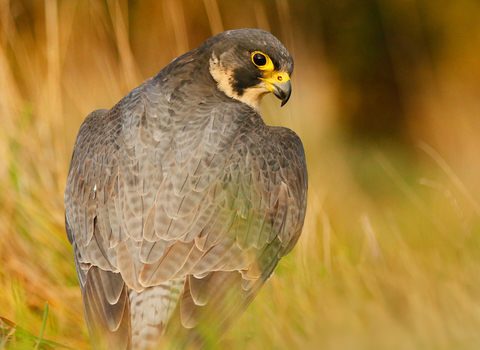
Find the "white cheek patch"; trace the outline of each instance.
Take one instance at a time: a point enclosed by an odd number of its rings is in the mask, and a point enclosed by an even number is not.
[[[261,111],[261,99],[265,94],[270,92],[264,81],[253,87],[247,88],[241,96],[235,92],[232,85],[234,80],[232,71],[225,68],[220,62],[217,56],[213,54],[210,60],[210,65],[209,72],[217,83],[218,89],[231,98],[241,101],[252,107],[260,113]]]
[[[231,81],[233,81],[232,72],[225,69],[220,63],[218,59],[214,53],[210,61],[210,70],[209,68],[210,73],[218,85],[218,88],[228,96],[232,98],[235,98]]]

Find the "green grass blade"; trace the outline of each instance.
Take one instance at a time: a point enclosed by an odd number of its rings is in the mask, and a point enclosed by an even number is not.
[[[46,303],[43,320],[42,322],[42,326],[35,348],[35,350],[38,350],[39,345],[42,343],[43,338],[47,320],[48,316],[49,309],[49,305],[48,300]]]

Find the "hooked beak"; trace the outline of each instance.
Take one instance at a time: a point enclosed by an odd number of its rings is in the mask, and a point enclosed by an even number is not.
[[[282,83],[280,83],[272,84],[273,91],[272,91],[275,96],[282,101],[281,107],[282,106],[284,106],[288,101],[290,97],[292,88],[291,81],[289,80]]]

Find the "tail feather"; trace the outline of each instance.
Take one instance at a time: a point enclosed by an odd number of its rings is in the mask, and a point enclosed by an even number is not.
[[[147,288],[140,292],[130,291],[131,319],[131,329],[133,350],[143,350],[158,349],[160,339],[164,333],[168,322],[178,302],[185,283],[185,278],[182,279],[172,280],[156,286]]]

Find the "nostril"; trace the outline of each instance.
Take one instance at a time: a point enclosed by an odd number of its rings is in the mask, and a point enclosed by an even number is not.
[[[281,82],[282,80],[283,82],[283,78],[280,74],[277,78],[277,80]]]

